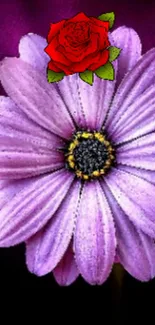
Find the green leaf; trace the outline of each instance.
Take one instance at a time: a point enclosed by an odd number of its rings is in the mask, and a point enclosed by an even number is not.
[[[119,55],[121,51],[122,50],[116,47],[112,46],[110,47],[109,47],[108,51],[109,49],[109,61],[111,62],[115,60]]]
[[[115,76],[114,69],[113,65],[109,62],[107,62],[107,63],[96,70],[95,73],[99,78],[107,80],[114,80]]]
[[[62,72],[58,73],[53,71],[49,69],[47,71],[47,78],[49,83],[51,83],[58,82],[62,80],[65,74],[63,73],[65,72]]]
[[[111,13],[106,13],[99,16],[98,19],[102,20],[103,21],[109,21],[110,27],[111,29],[114,23],[115,17],[115,13],[113,12],[109,12]]]
[[[91,85],[93,85],[94,78],[93,73],[92,71],[87,70],[81,73],[79,73],[80,78],[85,82]]]

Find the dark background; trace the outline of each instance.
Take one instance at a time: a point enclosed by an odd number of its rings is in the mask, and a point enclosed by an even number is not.
[[[13,56],[18,54],[18,44],[21,36],[29,32],[38,33],[46,38],[50,23],[58,21],[64,18],[68,18],[83,10],[88,15],[97,16],[105,12],[115,11],[116,19],[115,27],[122,25],[134,28],[138,33],[142,41],[143,49],[143,53],[155,46],[155,0],[136,0],[132,1],[110,0],[44,0],[0,0],[0,59],[6,56]],[[143,314],[147,315],[147,324],[151,324],[148,317],[153,315],[153,305],[155,305],[155,280],[145,283],[141,283],[132,278],[126,273],[124,277],[123,284],[121,288],[122,294],[120,298],[113,274],[103,286],[91,288],[90,292],[98,292],[102,297],[102,302],[110,305],[113,315],[119,307],[124,316],[123,325],[134,313],[142,318]],[[24,244],[17,247],[6,249],[0,249],[0,288],[16,288],[46,289],[51,292],[51,289],[56,289],[57,291],[64,290],[68,293],[78,291],[75,289],[81,289],[90,288],[81,278],[69,288],[60,288],[55,282],[51,274],[40,278],[38,278],[27,271],[25,264],[25,253]],[[3,94],[3,90],[0,88],[0,94]]]

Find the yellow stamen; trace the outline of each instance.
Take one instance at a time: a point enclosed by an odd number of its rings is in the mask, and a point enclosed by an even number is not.
[[[97,169],[96,171],[93,171],[92,176],[98,177],[99,175],[100,177],[100,173]]]
[[[88,132],[83,132],[81,135],[81,137],[86,139],[91,138],[93,138],[93,134]]]
[[[82,172],[78,170],[76,172],[77,177],[82,178]]]
[[[104,142],[105,141],[105,137],[101,134],[98,132],[97,131],[94,135],[94,137],[100,141],[100,142]]]
[[[74,141],[73,139],[73,143],[72,141],[69,147],[69,151],[72,152],[76,147],[79,143],[77,139],[75,139]]]
[[[82,176],[84,180],[88,180],[89,178],[89,176],[84,174]]]

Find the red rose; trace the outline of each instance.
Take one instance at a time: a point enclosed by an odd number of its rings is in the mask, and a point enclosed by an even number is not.
[[[48,55],[50,56],[51,60],[48,65],[48,68],[56,72],[63,72],[67,75],[73,74],[79,72],[83,72],[88,69],[89,70],[94,71],[104,64],[106,64],[109,58],[109,51],[106,49],[111,45],[108,39],[109,21],[102,21],[96,18],[91,17],[87,17],[84,13],[79,13],[74,17],[70,19],[61,21],[57,23],[51,25],[50,31],[48,35],[48,45],[45,50]]]

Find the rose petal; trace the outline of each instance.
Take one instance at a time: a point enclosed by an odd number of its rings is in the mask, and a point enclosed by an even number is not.
[[[53,274],[55,279],[59,285],[64,286],[68,286],[72,284],[77,278],[79,276],[79,272],[76,265],[74,256],[71,245],[70,244],[68,249],[61,260],[57,266],[53,271]]]
[[[102,50],[104,51],[100,51],[93,61],[97,61],[95,62],[97,63],[93,62],[88,68],[89,70],[94,71],[96,70],[103,65],[106,64],[109,59],[109,51],[107,50]]]
[[[142,232],[135,228],[135,227],[121,208],[115,199],[112,194],[108,189],[106,185],[102,182],[103,187],[112,210],[113,215],[115,222],[117,238],[118,247],[117,248],[117,254],[120,262],[129,273],[135,278],[141,281],[148,281],[155,276],[155,245],[154,240],[146,235]]]
[[[58,151],[59,146],[62,146],[60,139],[54,135],[50,134],[45,130],[38,126],[31,120],[14,104],[10,98],[4,97],[0,97],[0,178],[5,179],[13,178],[11,179],[23,178],[32,176],[48,172],[56,169],[62,167],[64,163],[64,159],[63,154]]]
[[[147,135],[133,141],[122,146],[117,149],[117,162],[121,164],[133,167],[135,167],[143,169],[155,171],[155,133],[152,133]]]
[[[139,37],[135,30],[131,28],[127,28],[126,26],[122,26],[113,31],[111,35],[114,41],[115,46],[121,49],[121,51],[120,55],[117,60],[118,62],[118,69],[117,82],[120,83],[128,71],[132,69],[140,58],[141,56],[142,49],[142,45]]]
[[[40,71],[46,72],[47,66],[49,60],[49,56],[46,54],[44,50],[47,45],[47,40],[42,37],[36,34],[30,33],[21,38],[19,45],[19,48],[20,58],[24,61],[30,64],[36,68]]]
[[[68,66],[72,63],[71,62],[64,54],[59,51],[59,43],[58,36],[54,37],[47,47],[46,46],[45,51],[50,57],[54,62],[59,62],[67,66]]]
[[[19,59],[15,58],[7,58],[2,61],[0,69],[0,79],[4,88],[9,95],[20,108],[21,110],[25,112],[27,116],[44,128],[64,138],[70,138],[72,134],[75,129],[73,122],[65,106],[63,101],[57,91],[55,86],[48,84],[46,76],[39,72],[31,66],[23,61]]]
[[[109,21],[103,21],[97,18],[91,17],[89,17],[92,24],[93,24],[92,28],[94,28],[94,31],[100,30],[100,32],[102,31],[103,33],[103,28],[108,32],[110,24],[109,25]],[[97,28],[94,27],[96,26]],[[99,26],[99,30],[98,28]]]
[[[59,72],[57,73],[62,72],[62,69],[58,68],[52,59],[48,64],[48,69],[54,71],[55,72]]]
[[[3,207],[1,211],[0,226],[0,247],[6,247],[11,246],[25,241],[38,231],[48,222],[51,217],[56,211],[65,197],[70,187],[74,177],[70,172],[69,174],[66,170],[62,170],[42,177],[38,177],[33,179],[27,180],[26,186],[15,196],[13,198],[8,204]]]
[[[55,37],[60,31],[66,21],[67,20],[63,20],[57,23],[52,23],[50,26],[50,30],[48,34],[48,38],[47,39],[49,44],[52,40],[54,36]]]
[[[86,281],[92,284],[102,284],[107,278],[111,270],[114,261],[115,255],[115,234],[113,221],[110,209],[106,199],[99,183],[95,182],[89,183],[87,182],[84,186],[81,201],[79,213],[77,218],[77,222],[75,232],[75,255],[77,264],[79,271]]]
[[[155,238],[155,201],[154,196],[155,190],[155,186],[145,180],[121,170],[114,169],[105,177],[105,181],[118,203],[124,212],[129,218],[132,223],[139,229],[151,237]]]
[[[114,134],[114,130],[116,129],[118,122],[124,113],[128,110],[128,116],[132,116],[130,111],[129,106],[133,104],[136,99],[140,96],[154,83],[155,79],[155,49],[150,50],[150,51],[143,55],[141,59],[137,63],[135,67],[126,75],[117,91],[111,106],[105,126],[108,133],[110,135]]]
[[[89,17],[88,17],[82,12],[79,13],[72,18],[69,19],[69,22],[79,23],[80,22],[85,22],[83,21],[88,22],[89,22]]]
[[[71,239],[73,233],[73,229],[75,222],[79,200],[80,181],[75,182],[67,196],[60,207],[56,213],[43,229],[38,233],[28,240],[27,245],[27,253],[26,251],[28,269],[32,272],[40,276],[44,275],[52,271],[57,265],[63,256],[66,251]]]
[[[65,28],[64,30],[64,34],[62,30],[59,36],[59,42],[62,43],[62,46],[60,46],[59,51],[67,57],[71,62],[71,64],[70,65],[74,67],[75,66],[81,63],[82,64],[85,60],[85,63],[87,58],[89,60],[89,56],[92,56],[98,49],[99,51],[99,38],[97,34],[96,33],[92,33],[89,40],[86,41],[86,45],[85,43],[80,46],[74,48],[72,45],[65,46],[64,42],[65,38]],[[92,61],[90,62],[93,62],[93,58],[91,58]],[[89,62],[88,63],[86,69],[89,65]],[[98,54],[95,54],[95,58],[96,56]]]

